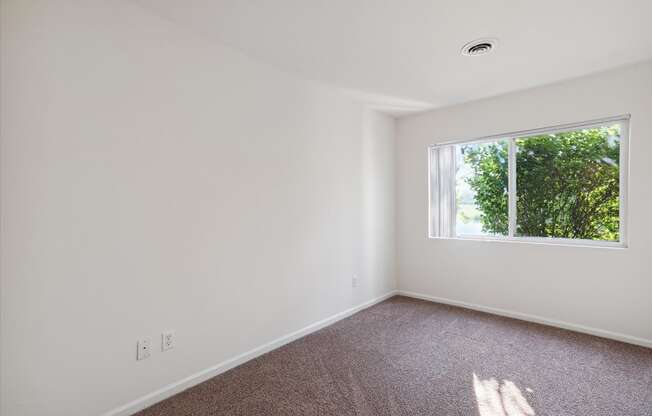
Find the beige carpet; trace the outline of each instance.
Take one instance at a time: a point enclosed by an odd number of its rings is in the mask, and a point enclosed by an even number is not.
[[[143,411],[138,416],[279,415],[367,415],[584,416],[652,416],[652,350],[568,331],[438,304],[397,296],[328,327],[260,357]]]

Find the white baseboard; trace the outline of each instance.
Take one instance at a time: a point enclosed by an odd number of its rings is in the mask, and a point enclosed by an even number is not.
[[[398,291],[394,290],[376,298],[317,322],[239,355],[166,386],[119,407],[105,413],[101,416],[129,416],[154,404],[233,368],[259,356],[327,326],[396,295]]]
[[[652,340],[645,339],[605,330],[585,326],[518,312],[491,307],[423,294],[403,290],[399,290],[398,294],[404,296],[439,303],[462,307],[488,313],[546,325],[565,329],[611,339],[631,344],[652,348]]]

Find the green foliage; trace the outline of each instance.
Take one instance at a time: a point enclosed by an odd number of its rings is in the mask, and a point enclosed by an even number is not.
[[[462,150],[466,162],[472,166],[474,174],[467,179],[468,183],[475,192],[475,201],[481,213],[480,218],[483,225],[483,231],[491,233],[506,235],[508,231],[508,144],[506,140],[487,145],[477,146],[472,145],[464,146]]]
[[[619,240],[619,126],[615,126],[528,137],[517,139],[516,169],[517,187],[517,235],[524,236],[572,238],[600,240]],[[470,164],[474,174],[466,180],[476,194],[475,201],[481,213],[483,231],[506,235],[508,228],[508,165],[508,146],[505,140],[485,146],[465,146],[463,150],[465,162]]]

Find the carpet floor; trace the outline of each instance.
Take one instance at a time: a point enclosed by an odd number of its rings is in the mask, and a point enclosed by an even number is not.
[[[652,416],[652,350],[592,336],[450,306],[396,296],[325,328],[257,358],[140,412],[137,416],[296,415],[347,415],[528,416]]]

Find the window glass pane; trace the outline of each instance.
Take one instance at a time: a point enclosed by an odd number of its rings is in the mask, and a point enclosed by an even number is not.
[[[480,235],[508,235],[508,153],[509,143],[507,139],[503,139],[491,142],[456,145],[456,232],[457,236]]]
[[[537,135],[516,139],[517,224],[516,235],[531,237],[547,237],[615,241],[619,241],[619,174],[620,124],[611,124],[606,126],[558,133]]]

